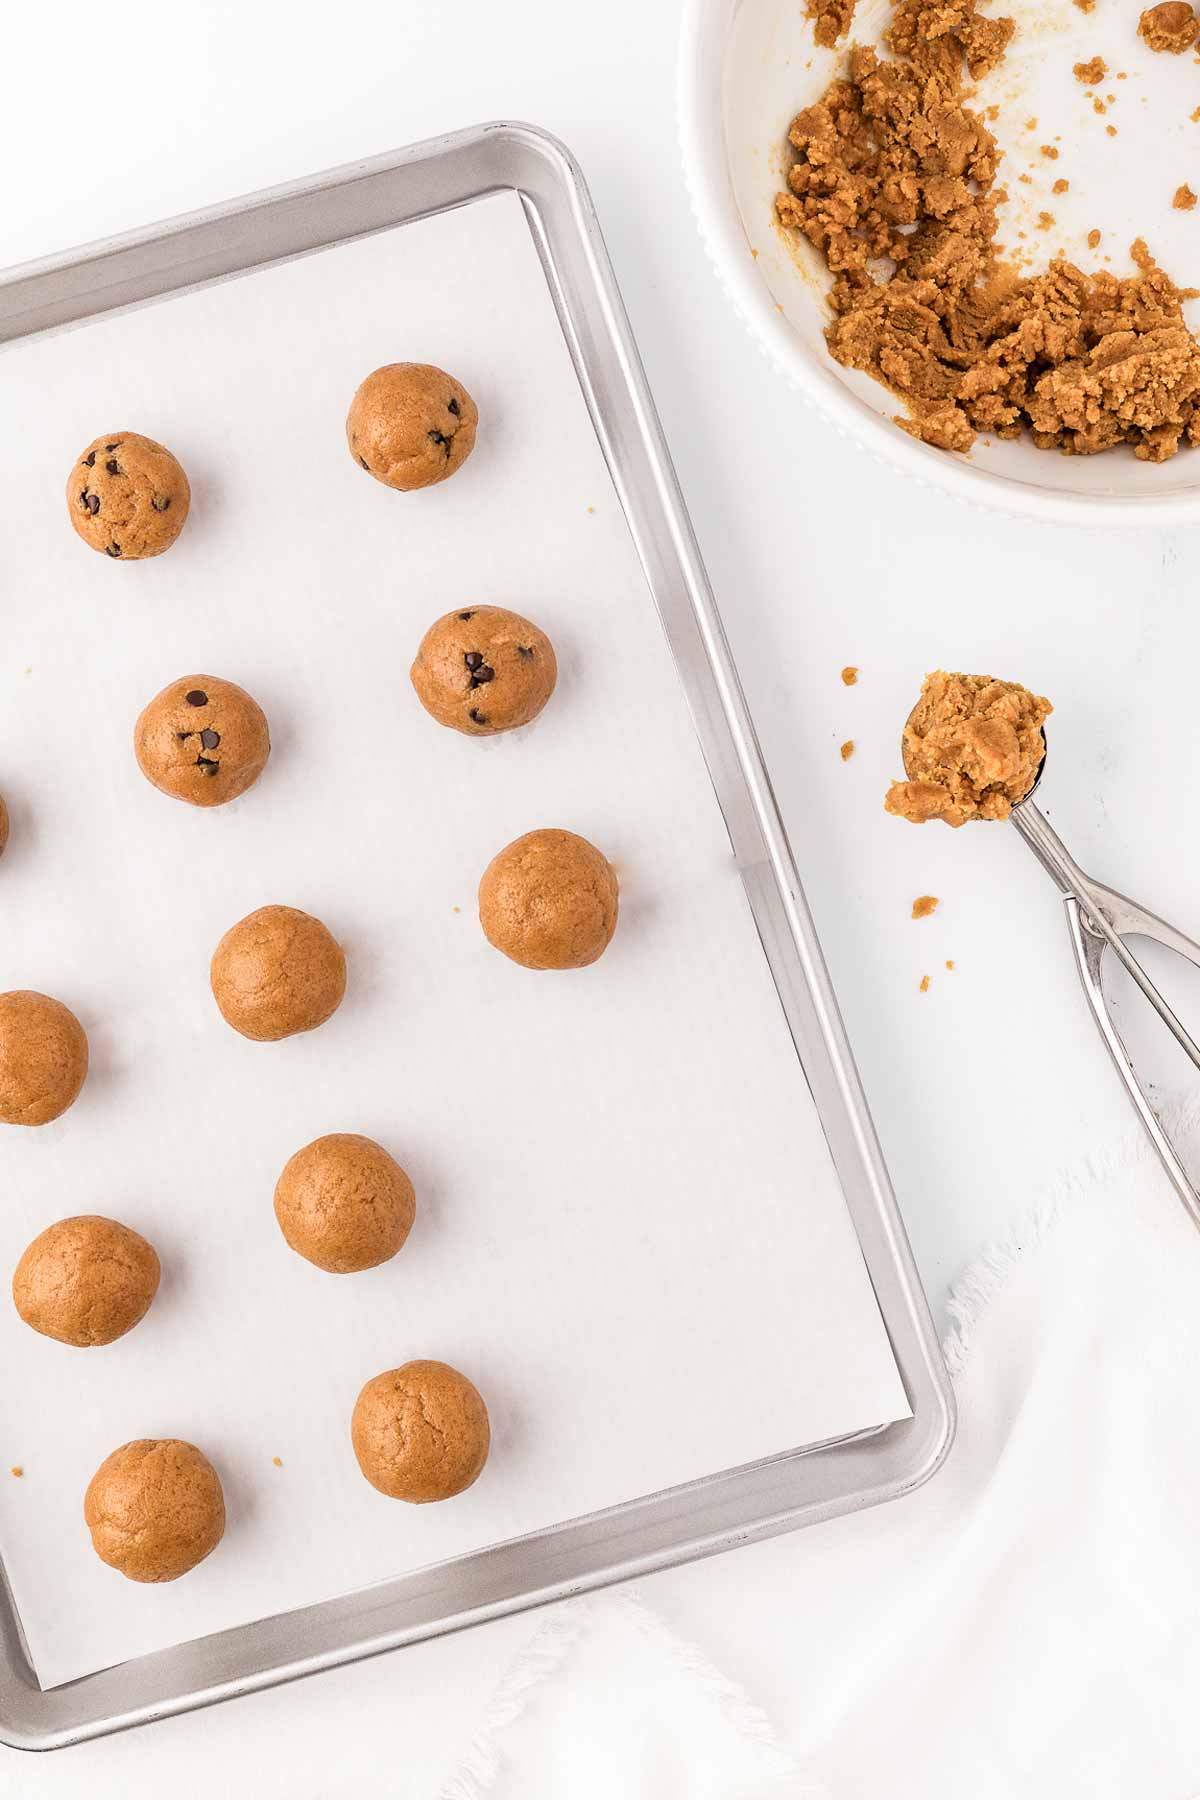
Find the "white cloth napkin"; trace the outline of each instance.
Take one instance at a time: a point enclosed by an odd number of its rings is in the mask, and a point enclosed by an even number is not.
[[[537,1625],[440,1800],[817,1800],[1185,1800],[1200,1793],[1200,1239],[1140,1137],[1117,1159],[1081,1172],[1047,1196],[956,1288],[946,1351],[961,1407],[958,1441],[942,1474],[909,1499],[721,1560],[758,1583],[756,1626],[786,1677],[773,1724],[722,1675],[719,1606],[704,1651],[688,1645],[649,1607],[679,1576],[558,1607]],[[1195,1108],[1172,1126],[1198,1164],[1200,1117]]]

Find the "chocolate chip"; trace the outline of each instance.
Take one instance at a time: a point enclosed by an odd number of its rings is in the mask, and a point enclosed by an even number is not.
[[[215,776],[219,768],[219,762],[198,754],[196,765],[206,777]]]
[[[475,616],[473,611],[460,612],[458,616],[461,621],[468,622]]]
[[[116,459],[111,457],[105,464],[106,471],[112,475],[119,475],[123,473]]]
[[[451,398],[448,403],[448,411],[456,417],[460,416],[460,407],[456,398]]]
[[[475,671],[483,664],[483,658],[482,653],[475,651],[464,653],[464,661],[468,670]]]
[[[208,704],[208,697],[206,693],[199,689],[189,691],[185,697],[187,704],[197,708]]]
[[[114,542],[105,546],[105,553],[112,558],[119,558],[122,554],[120,545]]]
[[[220,734],[212,728],[205,728],[200,732],[201,743],[204,748],[210,750],[217,748],[220,743]]]
[[[180,742],[185,742],[194,734],[189,731],[176,731],[175,735]]]
[[[122,441],[119,440],[115,442],[106,444],[104,449],[108,452],[111,452],[119,448]]]
[[[488,722],[487,717],[474,708],[469,709],[469,718],[477,724],[484,725]]]
[[[518,646],[518,653],[524,657],[530,658],[534,656],[534,651],[532,647],[522,646]]]
[[[360,455],[358,458],[360,465],[363,469],[369,472],[369,465],[366,460]]]
[[[101,504],[100,496],[97,494],[88,494],[87,501],[88,509],[92,516],[97,515],[100,510]]]
[[[169,509],[171,502],[170,496],[157,496],[152,499],[152,506],[155,511],[162,513]]]
[[[438,430],[431,430],[427,434],[431,441],[443,449],[448,460],[451,453],[451,439]]]
[[[96,458],[96,453],[94,449],[83,460],[83,466],[94,467]]]

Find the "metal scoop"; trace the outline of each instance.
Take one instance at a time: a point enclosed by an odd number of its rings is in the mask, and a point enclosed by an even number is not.
[[[1140,1080],[1120,1033],[1108,1009],[1102,985],[1102,964],[1106,949],[1111,951],[1199,1072],[1200,1049],[1124,941],[1128,934],[1154,940],[1200,967],[1200,946],[1151,912],[1088,876],[1078,865],[1032,799],[1045,770],[1045,753],[1029,793],[1013,806],[1010,820],[1063,895],[1077,969],[1093,1018],[1133,1104],[1176,1191],[1193,1222],[1200,1229],[1200,1194],[1166,1133]]]

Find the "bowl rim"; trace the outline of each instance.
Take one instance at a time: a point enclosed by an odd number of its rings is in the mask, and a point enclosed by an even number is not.
[[[926,446],[860,400],[830,370],[823,370],[801,347],[785,317],[776,308],[762,279],[758,277],[728,175],[722,107],[722,84],[727,26],[744,0],[683,0],[676,69],[677,138],[692,215],[717,278],[760,350],[786,375],[793,386],[841,435],[922,486],[948,492],[973,508],[1051,523],[1150,527],[1200,523],[1200,486],[1192,493],[1113,496],[1057,492],[994,474],[955,454]]]

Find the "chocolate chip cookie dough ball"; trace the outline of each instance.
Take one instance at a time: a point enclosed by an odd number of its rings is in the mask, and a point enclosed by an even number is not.
[[[134,731],[135,754],[143,774],[160,791],[196,806],[212,807],[233,799],[247,790],[261,775],[271,751],[269,729],[264,713],[251,696],[234,683],[207,675],[192,675],[172,682],[150,701],[137,720]]]
[[[34,1126],[46,1124],[63,1114],[78,1096],[88,1070],[88,1039],[75,1015],[63,1003],[37,992],[20,990],[0,994],[0,1123]]]
[[[353,1449],[364,1477],[384,1495],[418,1504],[445,1500],[467,1489],[482,1472],[490,1447],[490,1424],[484,1401],[468,1377],[440,1361],[418,1360],[378,1375],[364,1385],[354,1407],[351,1429]]]
[[[98,1214],[66,1218],[45,1229],[25,1250],[13,1275],[12,1290],[16,1310],[25,1323],[45,1336],[76,1347],[106,1346],[126,1334],[143,1318],[155,1296],[160,1280],[160,1262],[152,1246],[138,1232]]]
[[[181,1440],[135,1440],[117,1449],[99,1466],[86,1491],[83,1515],[99,1558],[131,1580],[150,1584],[175,1580],[200,1563],[220,1543],[226,1523],[223,1490],[215,1469],[198,1448]]]
[[[617,925],[619,894],[617,876],[603,855],[585,839],[562,829],[541,829],[524,835],[499,852],[484,872],[478,891],[480,921],[489,942],[512,960],[528,968],[540,970],[577,968],[596,962],[611,941]]]
[[[170,548],[182,530],[190,507],[190,487],[184,470],[170,451],[156,441],[132,432],[115,432],[94,440],[74,463],[66,488],[71,521],[78,535],[92,548],[112,558],[128,561],[153,557]]]
[[[378,1266],[396,1255],[408,1237],[415,1215],[415,1195],[409,1176],[379,1144],[363,1135],[342,1133],[323,1136],[295,1153],[285,1166],[274,1191],[274,1211],[284,1238],[292,1249],[318,1267],[332,1273],[356,1272]]]
[[[442,482],[461,468],[474,446],[478,416],[474,401],[459,382],[435,366],[416,363],[393,363],[377,369],[362,382],[353,399],[347,419],[347,438],[350,452],[361,467],[385,485],[399,491],[417,490]]]
[[[445,615],[426,631],[411,670],[411,680],[422,705],[439,723],[470,735],[491,735],[522,726],[538,716],[553,692],[558,675],[554,648],[545,633],[520,615],[495,606],[479,606]]]
[[[324,924],[310,915],[287,906],[272,905],[258,909],[233,926],[221,940],[213,956],[210,973],[212,991],[225,1020],[244,1037],[259,1041],[276,1041],[320,1026],[338,1009],[346,988],[346,964],[343,952]]]

